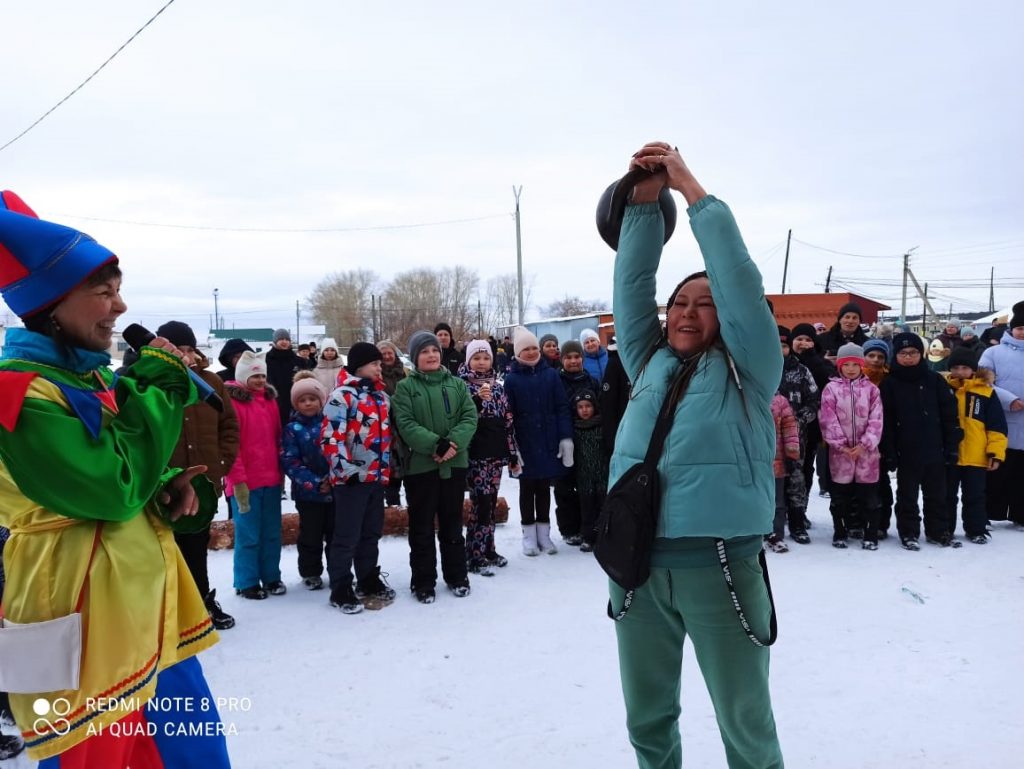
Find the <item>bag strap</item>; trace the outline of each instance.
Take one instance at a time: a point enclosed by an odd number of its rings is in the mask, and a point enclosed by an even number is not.
[[[622,608],[617,612],[613,611],[611,599],[608,600],[606,611],[608,618],[616,622],[622,621],[628,612],[633,602],[636,591],[635,589],[631,589],[625,592]]]
[[[762,647],[768,647],[774,644],[777,639],[777,620],[775,606],[768,574],[767,563],[763,547],[759,552],[758,558],[771,607],[769,639],[765,642],[760,641],[754,634],[744,614],[735,590],[731,572],[728,562],[724,540],[717,538],[715,543],[726,586],[730,593],[733,606],[746,635],[755,646]]]
[[[672,404],[672,397],[679,380],[688,373],[689,368],[695,368],[701,356],[697,356],[693,359],[683,364],[673,376],[670,381],[656,421],[650,442],[644,460],[644,464],[656,466],[665,442],[672,426],[677,403]]]

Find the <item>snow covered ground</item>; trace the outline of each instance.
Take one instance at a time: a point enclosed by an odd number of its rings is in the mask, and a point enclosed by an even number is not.
[[[281,559],[289,595],[251,603],[231,594],[231,552],[210,553],[211,582],[239,624],[201,658],[215,696],[239,698],[245,710],[222,710],[222,718],[238,732],[228,739],[234,766],[243,769],[299,768],[404,769],[599,769],[636,766],[625,732],[612,623],[605,617],[606,580],[591,556],[563,546],[557,555],[526,558],[520,552],[515,481],[505,479],[502,492],[513,506],[510,524],[498,527],[498,548],[511,562],[493,578],[474,577],[472,596],[459,600],[441,588],[435,605],[418,605],[408,593],[408,548],[403,538],[386,538],[381,544],[381,562],[400,596],[385,610],[347,617],[327,605],[327,591],[307,592],[299,584],[294,547],[286,548]],[[811,494],[812,543],[769,558],[781,632],[771,657],[774,706],[787,766],[838,769],[1014,769],[1023,765],[1020,718],[1024,679],[1024,611],[1024,533],[999,522],[988,546],[966,544],[958,551],[924,544],[921,553],[904,552],[892,537],[875,552],[832,549],[827,500]],[[684,662],[682,727],[685,766],[716,768],[726,765],[710,703],[691,652]],[[22,768],[33,765],[23,758],[1,765]]]

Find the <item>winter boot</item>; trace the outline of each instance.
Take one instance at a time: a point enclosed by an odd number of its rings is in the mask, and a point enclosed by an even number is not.
[[[323,588],[323,581],[321,576],[312,576],[303,578],[303,584],[309,591],[319,590]]]
[[[356,597],[362,600],[364,607],[369,610],[377,610],[391,604],[396,596],[396,591],[388,585],[385,578],[388,574],[381,572],[379,565],[371,571],[369,575],[358,583],[355,592]]]
[[[550,523],[537,523],[536,526],[537,541],[539,549],[545,553],[550,554],[555,554],[558,552],[550,537]]]
[[[264,587],[265,591],[270,595],[278,596],[287,594],[287,589],[283,581],[279,580],[265,584]]]
[[[538,544],[538,524],[530,524],[528,525],[523,525],[523,539],[522,543],[523,553],[528,556],[535,556],[539,555],[540,551]]]
[[[222,610],[220,604],[216,600],[216,590],[211,590],[209,594],[204,598],[204,604],[211,618],[214,628],[218,630],[229,629],[235,626],[235,621],[233,617]]]
[[[424,604],[430,604],[434,603],[436,596],[435,591],[433,587],[424,587],[420,588],[413,588],[412,592],[417,601]]]
[[[958,540],[956,540],[949,532],[944,532],[935,537],[926,537],[927,543],[938,545],[943,547],[960,548],[963,544]]]
[[[362,612],[364,608],[363,604],[358,600],[351,584],[340,585],[332,591],[329,602],[332,607],[339,608],[344,614],[356,614]]]
[[[492,551],[485,553],[485,559],[491,564],[500,568],[507,566],[508,562],[508,559],[495,551]]]
[[[252,600],[262,600],[268,598],[268,593],[263,588],[257,585],[241,589],[236,589],[236,594],[244,598]]]

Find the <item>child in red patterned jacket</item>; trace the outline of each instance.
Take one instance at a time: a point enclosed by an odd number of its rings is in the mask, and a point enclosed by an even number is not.
[[[347,365],[338,378],[338,386],[331,394],[324,409],[325,420],[321,437],[323,450],[330,466],[330,478],[335,506],[334,531],[328,563],[331,591],[330,604],[347,614],[360,613],[364,608],[379,609],[393,601],[396,592],[383,581],[378,563],[378,543],[383,531],[385,489],[388,485],[391,437],[388,398],[381,375],[382,353],[371,343],[359,342],[350,348]],[[354,590],[352,571],[353,564],[357,583]]]
[[[787,516],[787,509],[785,491],[787,461],[795,462],[800,460],[800,436],[798,422],[787,398],[777,392],[771,403],[771,410],[775,424],[776,440],[776,452],[773,464],[775,483],[775,515],[773,521],[773,532],[764,538],[768,548],[777,553],[789,552],[784,540],[784,527]]]

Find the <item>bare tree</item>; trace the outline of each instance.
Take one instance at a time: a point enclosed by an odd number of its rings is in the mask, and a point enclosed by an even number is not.
[[[476,332],[478,323],[477,313],[479,288],[479,276],[474,270],[460,266],[442,269],[420,268],[399,273],[393,278],[383,293],[380,315],[383,334],[404,348],[411,333],[420,329],[432,330],[438,322],[446,322],[451,326],[456,340]]]
[[[354,342],[368,339],[372,335],[373,321],[371,314],[371,298],[380,280],[373,271],[359,269],[332,273],[324,277],[314,288],[307,301],[315,321],[325,326],[328,334],[342,347],[351,346]]]
[[[577,296],[566,295],[562,298],[550,304],[543,310],[548,317],[564,317],[584,314],[606,310],[609,305],[608,301],[597,299],[583,299]]]
[[[477,298],[479,291],[479,277],[476,271],[462,266],[456,266],[442,271],[441,285],[443,290],[442,297],[442,315],[437,319],[447,321],[452,327],[455,339],[461,339],[473,334],[478,327],[477,306]]]
[[[518,323],[518,280],[515,272],[497,276],[487,281],[486,296],[484,303],[487,311],[485,315],[485,325],[491,330],[501,327],[511,327]],[[531,306],[533,290],[536,276],[531,275],[524,282],[524,312]]]

